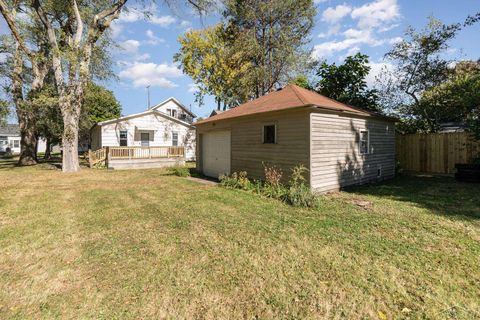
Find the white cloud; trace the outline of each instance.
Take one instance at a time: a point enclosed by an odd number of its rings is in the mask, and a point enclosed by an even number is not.
[[[322,21],[324,21],[328,23],[336,23],[352,12],[352,8],[349,6],[345,4],[341,5],[337,5],[335,8],[331,7],[330,7],[325,10],[322,15]]]
[[[148,85],[164,88],[172,88],[178,86],[173,82],[168,78],[177,78],[182,76],[182,72],[174,65],[165,63],[161,64],[135,62],[119,73],[119,77],[131,80],[133,83],[134,87],[144,87]]]
[[[153,45],[157,45],[158,43],[162,43],[166,41],[165,40],[158,37],[155,34],[151,29],[149,29],[146,31],[146,35],[148,39],[147,42],[147,43]]]
[[[317,36],[320,38],[327,38],[336,35],[340,32],[341,26],[340,24],[330,25],[326,33],[321,33]]]
[[[123,29],[123,25],[116,20],[111,24],[110,28],[111,34],[114,39],[116,38],[122,33]]]
[[[318,4],[328,1],[326,0],[314,0],[314,4]]]
[[[372,31],[368,30],[349,29],[342,33],[345,37],[345,39],[340,41],[330,41],[315,45],[312,54],[313,58],[319,59],[329,57],[335,53],[340,52],[346,50],[352,50],[355,48],[359,50],[359,46],[362,45],[378,46],[384,43],[384,41],[374,38]]]
[[[166,27],[176,22],[176,19],[173,17],[169,15],[163,16],[159,16],[153,15],[149,20],[154,24],[159,25],[163,27]]]
[[[376,78],[381,74],[383,70],[393,71],[394,69],[394,65],[390,63],[380,62],[370,62],[369,65],[371,69],[365,80],[366,80],[367,84],[369,87],[373,87],[376,81]]]
[[[146,53],[143,54],[139,55],[138,54],[135,58],[135,61],[143,61],[147,60],[151,58],[150,54]]]
[[[182,20],[180,24],[181,27],[183,28],[187,28],[187,29],[191,27],[191,22],[186,20]]]
[[[153,24],[159,25],[163,27],[166,27],[178,21],[173,17],[169,15],[161,16],[157,15],[157,8],[155,4],[151,4],[148,8],[143,9],[133,8],[128,8],[128,10],[123,10],[117,22],[124,23],[130,23],[139,21],[144,20]],[[150,14],[145,14],[148,12]]]
[[[377,0],[372,2],[356,8],[351,12],[352,19],[358,19],[358,27],[362,29],[369,28],[373,28],[378,27],[387,22],[393,21],[399,18],[400,14],[399,11],[399,7],[396,0]]]
[[[188,85],[188,92],[193,94],[194,93],[197,91],[198,87],[196,84],[191,84],[193,83],[189,84]]]
[[[120,43],[120,47],[128,53],[134,54],[132,53],[137,53],[140,46],[140,42],[136,40],[130,39],[131,40],[127,40]]]
[[[130,8],[127,10],[123,10],[118,20],[120,22],[135,22],[141,20],[145,18],[145,14],[140,10],[135,8]]]
[[[394,23],[400,16],[399,7],[396,0],[375,0],[358,7],[351,7],[345,4],[336,6],[335,8],[331,7],[324,11],[321,19],[331,25],[328,32],[319,34],[319,38],[326,38],[331,36],[340,34],[340,25],[339,21],[349,15],[355,24],[356,22],[356,28],[350,28],[342,32],[343,39],[333,41],[329,41],[315,45],[311,56],[316,59],[326,58],[334,54],[346,51],[346,54],[357,52],[361,47],[366,45],[374,47],[384,44],[394,44],[401,40],[399,37],[391,38],[379,37],[379,34],[390,30],[399,25]]]
[[[401,37],[396,37],[389,39],[388,42],[389,43],[393,45],[394,44],[396,44],[403,41],[403,38]]]

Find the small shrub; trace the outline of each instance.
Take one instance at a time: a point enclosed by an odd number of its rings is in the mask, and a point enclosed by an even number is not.
[[[189,168],[184,166],[174,166],[169,169],[172,174],[181,177],[188,177],[191,175],[190,172]]]
[[[273,165],[269,167],[269,166],[264,163],[263,164],[264,168],[265,180],[266,184],[268,184],[272,186],[276,186],[280,185],[283,174],[282,170]]]
[[[306,180],[304,174],[309,170],[301,164],[292,168],[292,173],[291,177],[289,181],[289,185],[285,192],[283,196],[283,200],[287,203],[293,206],[298,207],[315,207],[318,203],[318,199],[315,194],[313,194],[310,188],[306,184]]]
[[[221,185],[228,188],[235,189],[249,190],[252,189],[252,184],[250,180],[248,179],[246,170],[238,173],[236,172],[232,173],[232,175],[228,176],[229,175],[224,175],[220,176],[219,180]]]
[[[291,177],[287,187],[280,182],[283,174],[282,171],[274,166],[270,167],[264,165],[265,171],[265,181],[256,180],[250,181],[247,176],[247,172],[243,171],[239,173],[235,172],[230,175],[222,175],[220,178],[220,185],[230,189],[240,189],[248,191],[252,191],[263,196],[280,200],[293,206],[300,207],[314,207],[318,204],[318,199],[311,191],[307,185],[304,175],[307,170],[302,164],[293,168]]]
[[[318,198],[312,192],[308,186],[304,184],[301,184],[297,186],[291,186],[287,189],[283,199],[287,203],[296,207],[316,207],[318,203]]]

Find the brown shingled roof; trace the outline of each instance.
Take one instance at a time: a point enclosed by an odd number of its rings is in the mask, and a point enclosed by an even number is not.
[[[309,106],[364,115],[369,116],[381,116],[381,115],[358,108],[347,105],[321,95],[313,91],[308,90],[292,84],[289,84],[282,89],[268,94],[229,110],[205,119],[199,121],[194,124],[201,124],[209,122],[256,114]]]

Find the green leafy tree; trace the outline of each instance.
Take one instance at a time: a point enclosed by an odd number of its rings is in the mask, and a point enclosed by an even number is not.
[[[309,80],[306,76],[302,75],[300,75],[289,81],[289,83],[293,84],[308,90],[312,90],[312,87]]]
[[[461,23],[446,25],[431,17],[429,22],[423,30],[417,31],[411,27],[407,28],[403,40],[393,46],[392,50],[386,54],[386,58],[394,65],[393,70],[387,71],[381,76],[379,89],[381,93],[382,101],[390,110],[405,119],[404,123],[414,127],[406,130],[433,132],[437,130],[436,114],[437,110],[433,108],[425,108],[425,104],[420,103],[423,93],[427,90],[440,85],[448,79],[450,72],[449,66],[452,61],[445,58],[444,54],[450,47],[449,43],[458,33],[462,28]]]
[[[208,94],[215,96],[219,109],[222,102],[225,107],[232,107],[249,99],[261,96],[276,89],[277,86],[284,84],[309,67],[309,56],[305,46],[309,41],[309,34],[313,25],[315,9],[311,0],[290,1],[276,0],[224,0],[223,21],[213,27],[187,33],[179,39],[181,47],[175,59],[181,66],[184,72],[193,79],[198,88],[198,97]]]
[[[233,106],[246,99],[244,88],[241,84],[249,67],[249,62],[242,61],[240,53],[232,52],[227,42],[224,24],[220,23],[212,27],[200,30],[189,31],[178,39],[181,46],[180,51],[174,56],[174,60],[180,64],[184,73],[188,74],[193,80],[197,87],[197,101],[201,103],[204,95],[208,94],[214,96],[217,102],[217,109],[220,109],[223,102],[224,109]]]
[[[90,136],[90,130],[94,124],[98,122],[116,118],[121,116],[121,106],[115,97],[112,91],[108,90],[103,87],[90,81],[85,91],[85,97],[80,116],[79,125],[79,136],[81,140],[89,140]],[[50,158],[49,150],[51,145],[62,143],[63,125],[62,115],[59,106],[59,97],[53,83],[45,86],[41,92],[37,97],[35,103],[38,107],[39,117],[37,124],[37,135],[46,139],[47,143],[47,151],[44,158]]]
[[[31,98],[36,96],[43,86],[49,68],[48,59],[48,51],[45,45],[45,39],[42,35],[41,25],[31,10],[28,10],[28,2],[17,0],[0,0],[0,10],[11,33],[10,35],[2,35],[0,39],[0,48],[6,58],[0,65],[0,76],[6,80],[7,85],[5,91],[15,108],[20,130],[21,140],[21,150],[19,160],[19,165],[31,165],[36,163],[36,146],[37,142],[35,132],[36,106],[31,104]],[[16,13],[23,13],[22,18]]]
[[[250,63],[250,68],[245,75],[247,79],[245,83],[250,91],[249,97],[258,97],[275,90],[277,86],[286,83],[307,67],[308,67],[309,53],[305,48],[306,44],[310,41],[309,35],[313,25],[313,21],[316,11],[312,0],[226,0],[224,4],[225,8],[223,15],[226,21],[227,29],[230,35],[229,40],[234,52],[240,52],[243,60]]]
[[[98,122],[117,118],[121,116],[121,106],[112,91],[90,81],[86,89],[84,103],[82,109],[82,114],[80,124],[80,135],[84,138],[89,138],[90,129]]]
[[[457,64],[446,81],[437,86],[430,88],[424,92],[420,101],[420,106],[422,110],[428,110],[428,113],[435,116],[432,120],[437,130],[443,122],[464,122],[468,127],[476,136],[480,138],[480,61],[462,61]]]
[[[0,99],[0,126],[2,126],[6,124],[7,122],[7,118],[10,112],[8,101]]]
[[[365,79],[369,73],[370,69],[368,56],[357,53],[356,55],[347,57],[343,64],[338,65],[335,63],[329,64],[325,61],[318,66],[317,75],[320,79],[317,84],[316,91],[325,96],[350,105],[373,111],[380,111],[376,89],[369,89]]]

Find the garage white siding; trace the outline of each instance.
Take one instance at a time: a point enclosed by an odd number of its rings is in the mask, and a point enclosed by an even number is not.
[[[230,131],[224,130],[222,131],[213,131],[202,134],[202,149],[203,173],[207,176],[217,178],[223,174],[230,174],[231,166],[231,161],[230,157],[231,153],[231,135]]]

